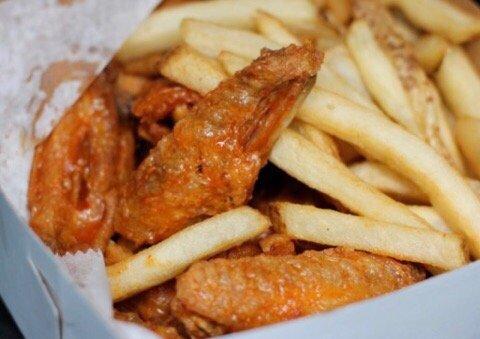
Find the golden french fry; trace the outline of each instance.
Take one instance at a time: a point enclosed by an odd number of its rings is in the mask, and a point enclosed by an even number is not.
[[[202,94],[206,94],[217,86],[223,80],[227,78],[222,67],[217,60],[209,58],[199,53],[195,50],[187,46],[178,46],[164,61],[160,69],[162,75],[171,80],[179,83]]]
[[[259,32],[270,40],[275,42],[282,46],[286,47],[291,44],[301,45],[301,41],[293,34],[281,20],[271,15],[264,11],[261,10],[256,12],[254,17],[257,29]]]
[[[386,113],[412,133],[423,139],[450,162],[449,163],[462,173],[465,173],[463,161],[454,139],[453,133],[447,122],[438,90],[415,59],[411,46],[393,31],[391,24],[392,20],[391,16],[385,8],[369,1],[361,0],[362,6],[356,7],[355,15],[363,19],[352,24],[346,40],[351,52],[358,64],[364,79],[373,96],[380,104]]]
[[[470,249],[475,257],[480,257],[480,201],[464,179],[440,156],[430,147],[420,140],[389,120],[380,118],[376,112],[355,104],[333,93],[313,88],[297,115],[298,118],[319,128],[326,132],[357,146],[364,152],[386,164],[390,167],[396,169],[413,182],[425,192],[433,205],[451,227],[467,239]]]
[[[414,47],[414,53],[415,57],[427,73],[432,73],[438,68],[442,61],[444,56],[448,49],[449,45],[448,41],[444,38],[438,35],[432,34],[428,34],[421,37],[415,42]]]
[[[458,143],[463,154],[467,160],[468,165],[478,178],[480,179],[480,120],[466,117],[458,118],[455,129],[456,139]]]
[[[289,128],[298,133],[312,143],[323,152],[332,156],[339,160],[341,160],[337,147],[336,143],[331,136],[318,129],[311,125],[299,120],[294,120],[289,126]]]
[[[433,207],[427,206],[411,205],[408,206],[410,210],[425,220],[436,230],[440,232],[447,233],[452,233],[452,230],[448,226],[443,218],[435,211]]]
[[[278,167],[290,175],[308,186],[321,192],[337,200],[350,210],[361,215],[377,220],[395,223],[408,226],[428,228],[428,224],[409,210],[406,206],[393,200],[379,191],[367,185],[357,177],[342,163],[330,154],[323,152],[312,143],[293,130],[287,129],[279,138],[272,149],[269,160]]]
[[[462,239],[456,235],[443,233],[430,229],[421,229],[399,225],[341,213],[333,210],[321,209],[312,206],[287,203],[274,203],[272,220],[279,230],[293,238],[309,241],[332,246],[342,246],[362,250],[403,260],[421,263],[448,270],[464,266],[468,261]]]
[[[324,60],[323,66],[328,66],[332,70],[345,79],[358,92],[365,96],[366,98],[370,99],[370,95],[365,86],[362,79],[359,71],[350,53],[343,43],[325,51]]]
[[[421,131],[418,125],[417,118],[410,106],[408,95],[404,89],[401,81],[397,74],[395,66],[376,41],[375,37],[368,25],[366,21],[360,20],[355,22],[351,25],[346,38],[346,42],[349,49],[358,66],[364,82],[370,92],[382,108],[389,116],[415,135],[421,135]]]
[[[223,51],[219,54],[218,59],[222,64],[228,75],[230,76],[234,75],[237,71],[239,71],[244,68],[250,64],[252,60],[247,58],[242,57],[227,51]]]
[[[363,106],[368,107],[375,110],[378,110],[377,106],[372,102],[370,98],[358,92],[355,88],[350,85],[348,81],[339,75],[331,69],[328,65],[324,64],[319,70],[317,74],[316,86],[333,92],[343,96],[356,103]],[[382,114],[379,110],[379,114]]]
[[[123,72],[120,72],[117,77],[115,85],[116,90],[118,93],[127,95],[133,97],[137,96],[147,89],[150,84],[151,86],[151,80],[145,77],[136,75],[127,74]]]
[[[392,27],[396,33],[400,36],[406,41],[413,43],[419,38],[419,31],[408,22],[405,17],[398,12],[392,12]]]
[[[153,52],[166,50],[178,44],[181,40],[179,28],[183,18],[194,18],[209,21],[226,26],[247,29],[254,28],[253,14],[260,9],[265,11],[279,18],[288,25],[301,22],[306,25],[315,23],[317,15],[316,8],[309,0],[241,0],[210,0],[208,1],[192,2],[161,9],[156,11],[146,19],[130,38],[123,45],[117,56],[123,61],[129,60],[147,55]]]
[[[413,183],[407,179],[396,173],[386,166],[380,163],[368,161],[364,161],[349,166],[352,172],[358,176],[363,181],[395,199],[403,202],[412,203],[428,203],[429,201],[427,196]]]
[[[461,43],[471,39],[471,38],[480,33],[480,11],[473,1],[467,0],[383,0],[383,1],[400,9],[411,22],[416,26],[426,31],[438,34],[456,43]]]
[[[270,224],[268,219],[257,211],[249,207],[244,206],[215,216],[185,229],[173,235],[165,240],[142,251],[114,265],[107,267],[107,271],[113,300],[118,301],[166,281],[176,276],[184,270],[191,264],[203,258],[209,257],[257,236],[267,230]]]
[[[315,45],[318,50],[323,51],[327,51],[328,49],[333,48],[339,45],[341,45],[342,41],[340,38],[334,37],[327,37],[319,36],[315,41]]]
[[[470,61],[464,52],[461,47],[452,47],[447,51],[436,77],[437,83],[445,99],[447,104],[453,113],[458,117],[470,117],[480,119],[480,111],[477,106],[480,95],[480,78],[474,66]]]
[[[262,48],[268,48],[273,50],[281,48],[280,45],[262,36],[252,32],[224,27],[209,22],[193,19],[184,19],[181,25],[181,32],[183,40],[190,46],[204,54],[211,57],[217,57],[223,51],[227,51],[244,57],[253,59],[259,56]]]
[[[408,203],[429,204],[429,197],[424,193],[412,182],[383,164],[377,162],[367,161],[352,164],[349,168],[354,173],[361,179],[370,185],[397,200]],[[469,178],[465,178],[468,185],[476,195],[480,198],[480,181]]]

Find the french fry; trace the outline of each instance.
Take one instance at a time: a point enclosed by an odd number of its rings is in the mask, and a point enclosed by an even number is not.
[[[301,22],[307,25],[315,23],[317,14],[315,6],[308,0],[241,0],[208,0],[210,1],[192,2],[158,10],[148,17],[130,38],[124,44],[118,54],[118,58],[123,61],[141,57],[154,52],[163,51],[178,44],[181,40],[179,29],[182,20],[186,18],[193,18],[210,21],[218,24],[237,28],[250,29],[254,28],[253,14],[260,9],[265,11],[279,18],[288,25]]]
[[[480,78],[474,66],[470,61],[464,52],[461,47],[452,47],[447,51],[436,77],[437,83],[445,99],[447,104],[453,113],[458,117],[470,117],[480,119],[480,111],[478,108],[478,100],[480,97]]]
[[[438,35],[432,34],[428,34],[421,37],[415,42],[414,47],[414,53],[415,57],[427,73],[431,73],[437,70],[442,61],[444,56],[448,49],[449,45],[448,41],[444,38]]]
[[[298,133],[312,143],[323,152],[332,156],[339,160],[341,160],[337,147],[336,143],[331,136],[318,129],[311,125],[299,120],[294,120],[289,126],[289,128]]]
[[[322,51],[326,51],[331,48],[333,48],[337,46],[342,44],[342,40],[340,38],[334,37],[327,37],[319,36],[315,41],[315,45],[318,50]]]
[[[360,69],[362,75],[373,96],[380,104],[386,113],[412,133],[423,139],[430,145],[461,173],[466,173],[462,158],[454,139],[453,132],[447,122],[438,90],[415,59],[411,46],[392,30],[392,17],[383,6],[369,0],[360,0],[358,5],[355,9],[355,16],[363,19],[352,24],[347,39],[347,43]],[[367,58],[371,52],[372,58]]]
[[[287,129],[278,139],[271,152],[269,160],[278,167],[290,175],[308,186],[321,192],[337,200],[350,210],[361,215],[377,220],[395,223],[403,225],[421,228],[429,228],[428,224],[409,210],[406,206],[393,200],[379,191],[367,185],[357,177],[342,163],[333,156],[322,151],[305,138],[291,129]]]
[[[245,58],[237,55],[230,52],[224,51],[223,51],[219,54],[218,59],[222,64],[228,75],[230,76],[234,75],[237,71],[239,71],[247,66],[251,63],[251,59]]]
[[[281,48],[280,45],[262,36],[252,32],[224,27],[208,22],[192,19],[184,19],[181,25],[181,32],[183,40],[190,46],[204,54],[211,57],[217,57],[223,51],[227,51],[244,57],[253,59],[259,56],[262,48],[268,48],[273,50]]]
[[[480,33],[480,11],[473,1],[465,0],[382,0],[385,2],[399,8],[414,25],[426,31],[438,34],[456,43],[461,43],[471,39],[471,38]]]
[[[324,60],[323,65],[327,66],[335,72],[346,80],[347,80],[350,85],[355,88],[355,90],[363,95],[367,98],[370,98],[370,95],[365,86],[362,79],[359,71],[350,53],[343,43],[325,51]]]
[[[469,167],[475,173],[476,177],[480,179],[480,120],[464,117],[457,119],[457,121],[455,129],[456,139],[458,143],[463,154],[467,160]]]
[[[161,66],[160,71],[162,75],[171,80],[179,83],[202,94],[206,94],[213,89],[222,81],[227,77],[218,61],[207,57],[199,53],[195,50],[185,45],[179,47],[172,51],[165,59]]]
[[[430,206],[425,206],[411,205],[408,206],[410,210],[425,220],[436,230],[443,233],[452,233],[452,231],[445,222],[443,218]]]
[[[408,22],[405,17],[398,12],[392,12],[392,27],[396,33],[400,36],[406,41],[413,43],[419,38],[419,31]]]
[[[316,86],[333,92],[343,96],[356,103],[363,106],[368,107],[374,110],[378,110],[377,106],[372,102],[370,98],[360,93],[353,87],[342,77],[332,70],[329,66],[324,64],[319,70],[317,74]],[[383,114],[383,113],[379,111],[379,114]]]
[[[312,206],[287,203],[274,203],[272,220],[277,228],[282,232],[293,238],[333,246],[343,246],[387,256],[402,260],[416,262],[448,270],[460,267],[467,263],[467,258],[461,238],[453,234],[442,233],[431,229],[421,229],[393,224],[341,213],[333,210],[321,209]]]
[[[256,12],[254,16],[257,30],[264,36],[280,45],[285,47],[291,44],[301,45],[301,41],[292,33],[282,21],[275,17],[261,10]]]
[[[465,179],[431,148],[422,141],[387,119],[382,119],[376,112],[355,104],[333,93],[313,88],[297,115],[299,119],[311,124],[328,133],[355,145],[365,152],[392,168],[396,169],[413,182],[424,192],[429,196],[429,200],[450,226],[467,239],[470,249],[475,257],[480,257],[480,200],[468,185]]]
[[[421,135],[421,131],[418,125],[417,118],[410,106],[408,95],[404,89],[393,63],[380,47],[366,21],[356,21],[351,25],[346,38],[347,45],[358,66],[364,82],[370,92],[379,104],[388,115],[407,129],[407,130],[416,135]]]
[[[211,256],[242,243],[261,234],[268,229],[270,223],[268,219],[257,211],[249,207],[241,207],[236,209],[220,214],[182,230],[163,241],[144,250],[114,265],[107,267],[107,271],[113,300],[118,301],[166,281],[176,276],[194,262]]]
[[[424,193],[412,182],[389,168],[383,164],[377,162],[363,161],[352,165],[348,168],[361,179],[370,185],[397,200],[408,203],[429,204],[429,197]],[[468,185],[480,200],[480,181],[470,178],[465,178]]]
[[[428,197],[413,183],[407,179],[396,173],[386,166],[380,163],[368,161],[352,164],[349,169],[362,180],[373,187],[374,187],[393,198],[400,201],[408,203],[429,203]]]
[[[145,77],[136,75],[127,74],[123,72],[120,72],[117,77],[115,85],[115,88],[118,93],[127,95],[132,97],[136,97],[140,94],[150,86],[152,82],[151,80]]]

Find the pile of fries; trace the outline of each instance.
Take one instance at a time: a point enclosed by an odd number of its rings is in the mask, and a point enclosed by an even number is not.
[[[248,241],[254,241],[267,232],[280,233],[297,242],[332,247],[345,247],[422,265],[433,275],[458,268],[480,257],[480,110],[476,108],[480,93],[480,8],[468,0],[207,0],[162,6],[153,13],[124,44],[116,58],[120,70],[116,78],[116,89],[132,97],[140,97],[152,79],[162,78],[182,86],[203,96],[247,66],[261,54],[262,49],[276,50],[291,45],[313,45],[325,55],[314,86],[297,112],[294,120],[279,136],[269,155],[269,162],[299,182],[305,189],[318,191],[331,208],[322,208],[287,199],[269,202],[266,208],[243,206],[201,221],[146,249],[120,252],[114,245],[105,251],[111,265],[107,269],[114,301],[120,301],[175,278],[195,262],[209,258]],[[181,110],[175,110],[173,120],[181,120]]]

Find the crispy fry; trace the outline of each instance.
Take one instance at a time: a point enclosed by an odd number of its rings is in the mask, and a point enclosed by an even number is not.
[[[117,56],[120,60],[125,61],[144,56],[151,53],[165,50],[179,43],[181,39],[179,28],[183,18],[194,18],[214,22],[218,24],[239,28],[254,28],[253,15],[257,9],[261,9],[279,18],[288,24],[304,23],[308,25],[316,22],[316,7],[308,0],[241,0],[210,0],[198,2],[188,3],[177,6],[158,10],[148,17],[129,39],[123,45]]]
[[[421,135],[416,116],[410,108],[408,95],[404,89],[398,76],[394,65],[378,44],[373,33],[369,28],[365,21],[356,21],[351,25],[346,39],[347,45],[356,62],[359,67],[364,82],[372,95],[388,115],[411,132],[417,135]]]
[[[475,68],[466,55],[461,47],[452,47],[447,51],[436,77],[437,83],[449,107],[457,117],[470,117],[480,119],[480,111],[478,108],[478,101],[480,97],[480,78]]]
[[[250,207],[242,207],[220,214],[183,230],[160,243],[138,253],[118,263],[107,268],[113,300],[117,301],[123,299],[173,278],[195,261],[211,256],[259,235],[268,229],[269,223],[268,219]]]
[[[369,79],[370,88],[375,99],[380,102],[386,113],[413,133],[422,138],[440,154],[446,158],[449,163],[462,173],[465,173],[463,160],[455,143],[452,131],[447,123],[440,96],[435,86],[415,59],[412,46],[395,33],[392,24],[392,18],[388,11],[374,0],[355,0],[354,13],[355,17],[364,20],[353,24],[347,40],[353,56],[359,55],[358,61],[364,79]],[[365,68],[380,66],[364,58],[367,54],[357,51],[366,47],[362,45],[363,38],[369,40],[370,50],[378,52],[378,59],[384,58],[384,71],[391,72],[387,79],[379,69],[373,78],[371,69]]]
[[[467,160],[469,166],[478,178],[480,179],[480,120],[464,117],[458,119],[456,125],[455,129],[456,135],[456,139],[459,145],[462,152]]]
[[[312,143],[323,152],[332,156],[339,160],[341,159],[335,142],[332,137],[320,130],[311,125],[299,120],[294,120],[289,126],[289,128],[298,133]]]
[[[341,44],[329,49],[325,52],[324,65],[329,67],[339,75],[348,81],[350,85],[367,98],[370,98],[370,95],[365,86],[362,79],[359,71],[350,53],[344,44]]]
[[[461,43],[467,41],[480,32],[480,11],[473,1],[467,0],[417,0],[413,1],[409,0],[384,0],[382,1],[399,8],[414,25],[429,32],[436,33],[456,43]]]
[[[429,197],[433,205],[451,227],[457,232],[464,235],[468,241],[469,247],[475,257],[480,256],[480,201],[464,179],[441,157],[431,148],[423,142],[390,121],[379,117],[377,113],[353,103],[335,94],[313,88],[297,115],[298,118],[355,145],[368,154],[400,172],[419,186]]]
[[[162,65],[160,70],[162,75],[173,81],[179,83],[204,95],[216,87],[222,81],[226,79],[226,75],[217,60],[209,58],[199,53],[190,47],[182,45],[174,50],[165,60]]]
[[[444,56],[447,51],[449,44],[446,39],[438,35],[432,34],[428,34],[421,37],[415,42],[414,47],[414,53],[415,57],[427,73],[431,73],[437,70],[442,61]]]
[[[336,211],[316,208],[312,206],[287,203],[275,203],[274,206],[277,217],[280,222],[276,224],[280,231],[294,238],[327,245],[348,247],[373,253],[392,257],[398,259],[421,263],[448,270],[460,267],[467,263],[467,257],[462,239],[456,235],[443,233],[429,229],[421,229],[372,220],[372,219],[344,214]]]
[[[275,17],[264,11],[257,11],[254,16],[257,29],[260,33],[269,39],[284,47],[285,47],[291,44],[301,45],[301,41],[295,36],[281,20]]]
[[[357,176],[370,185],[378,189],[384,193],[400,201],[410,203],[429,204],[429,197],[424,193],[412,182],[381,163],[366,161],[362,162],[351,165],[350,168]],[[465,178],[468,185],[479,198],[480,200],[480,181],[469,178]]]
[[[294,131],[287,129],[280,137],[273,148],[269,158],[271,162],[298,180],[315,189],[337,200],[352,211],[364,216],[377,220],[395,223],[408,226],[428,228],[428,224],[408,210],[406,206],[393,200],[375,189],[367,185],[357,177],[342,163],[334,157],[322,151],[306,139]]]
[[[429,206],[408,205],[410,210],[421,217],[425,220],[436,230],[440,232],[447,233],[452,233],[452,230],[448,226],[445,221],[435,210],[435,209]]]
[[[251,59],[246,58],[242,57],[230,52],[224,51],[223,51],[219,54],[218,58],[221,63],[228,74],[230,76],[234,75],[237,71],[239,71],[247,66],[251,63]]]
[[[228,51],[241,56],[253,59],[259,56],[262,48],[268,48],[273,50],[280,49],[280,45],[262,36],[252,32],[241,30],[223,27],[209,22],[192,19],[186,19],[182,21],[181,28],[182,38],[187,44],[206,55],[212,57],[217,57],[223,51]]]
[[[428,197],[412,182],[396,173],[386,166],[380,163],[367,161],[352,164],[350,168],[357,176],[371,186],[376,188],[395,199],[403,202],[412,203],[429,203]]]

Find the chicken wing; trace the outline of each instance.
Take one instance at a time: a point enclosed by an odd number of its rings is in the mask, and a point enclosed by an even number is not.
[[[134,140],[130,130],[121,126],[116,112],[112,88],[102,76],[92,84],[78,101],[64,116],[48,138],[36,147],[30,178],[28,201],[30,213],[30,224],[33,229],[52,250],[60,253],[68,251],[84,250],[90,248],[105,248],[113,230],[112,222],[115,203],[115,193],[110,191],[114,186],[129,176],[133,169]]]
[[[173,304],[175,314],[193,335],[212,334],[205,330],[205,322],[210,323],[209,328],[220,328],[227,332],[242,330],[295,318],[332,309],[346,304],[380,295],[409,285],[425,278],[425,273],[414,266],[389,258],[347,249],[337,248],[320,251],[307,251],[299,255],[277,256],[260,256],[237,259],[237,260],[217,259],[197,263],[177,279],[177,294]]]
[[[120,199],[115,220],[116,232],[138,244],[156,243],[185,227],[202,219],[244,204],[249,198],[260,169],[266,163],[269,152],[276,138],[292,117],[292,110],[303,98],[313,84],[312,78],[321,64],[322,56],[312,47],[291,46],[278,51],[263,51],[262,56],[232,78],[225,81],[199,101],[190,114],[176,124],[172,133],[162,138],[126,184],[120,190]]]

